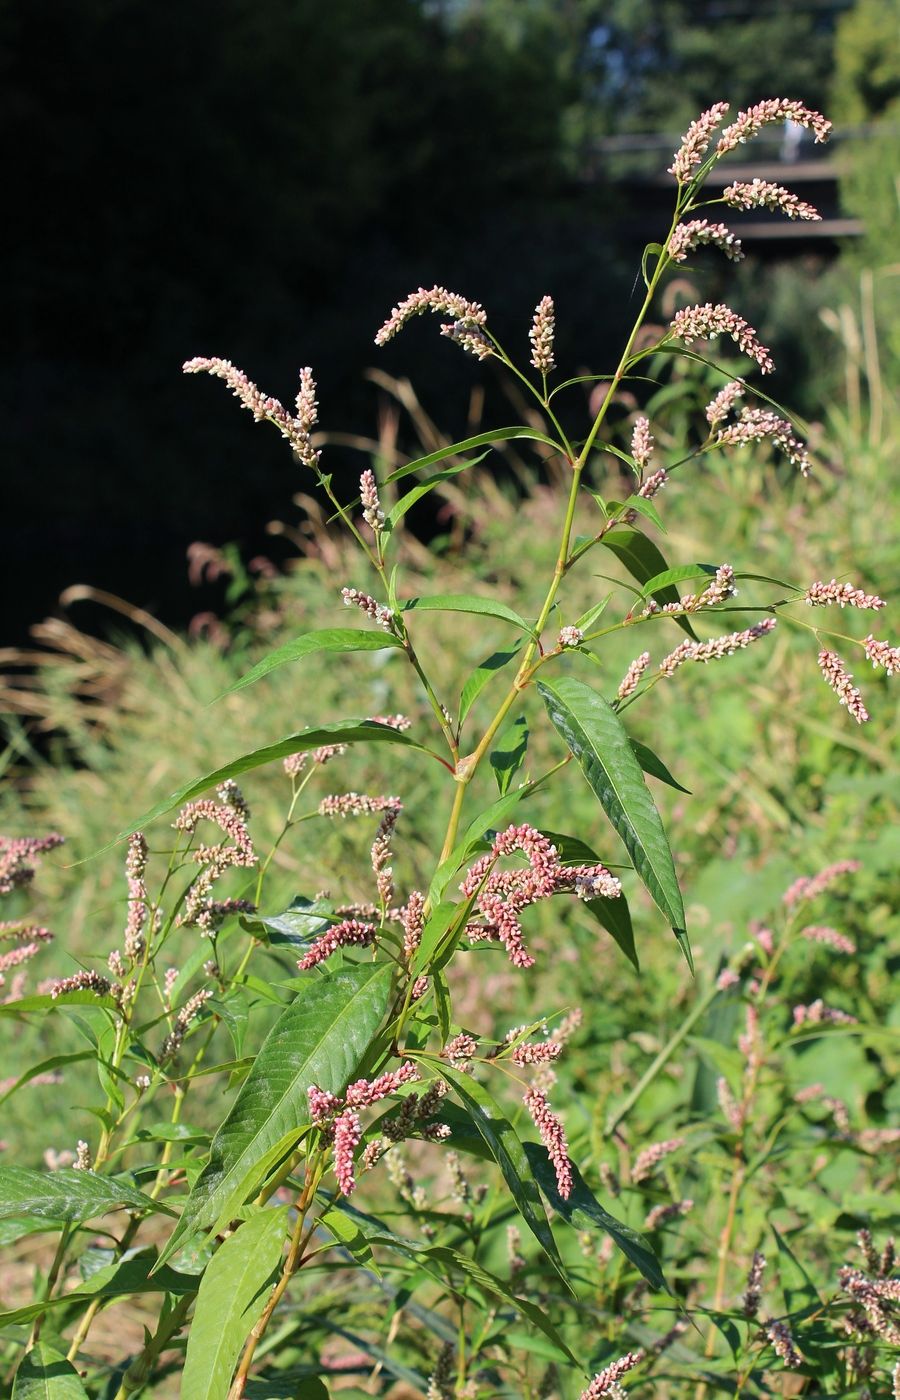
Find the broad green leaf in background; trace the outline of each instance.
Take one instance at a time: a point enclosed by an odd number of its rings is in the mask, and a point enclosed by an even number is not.
[[[490,752],[489,760],[495,776],[501,797],[508,792],[514,778],[523,765],[528,748],[529,732],[525,715],[519,715],[500,735],[495,748]]]
[[[635,869],[657,905],[668,918],[690,964],[691,958],[685,923],[684,908],[669,844],[658,812],[646,784],[629,737],[617,715],[605,701],[587,685],[572,677],[561,677],[551,682],[537,682],[551,721],[579,763],[586,778],[625,845]]]
[[[631,575],[642,585],[666,571],[669,567],[659,548],[643,533],[629,528],[614,529],[603,537],[602,544],[619,558]],[[660,606],[681,601],[676,587],[670,584],[654,590],[653,597]],[[675,621],[692,638],[697,638],[687,617],[675,617]]]
[[[242,917],[241,924],[244,929],[271,944],[286,944],[296,946],[304,946],[316,938],[338,919],[334,912],[334,905],[327,899],[311,899],[298,894],[283,913],[269,916],[256,915]]]
[[[161,1257],[164,1261],[184,1239],[234,1213],[255,1184],[255,1173],[271,1150],[309,1123],[308,1088],[314,1084],[329,1092],[340,1093],[355,1073],[388,1006],[392,966],[384,964],[362,964],[320,977],[314,975],[270,1030],[231,1110],[212,1141],[209,1161],[195,1184],[181,1218]]]
[[[476,667],[465,683],[460,697],[459,718],[460,724],[464,723],[474,701],[493,675],[515,658],[522,643],[517,643],[513,648],[494,652]]]
[[[582,1232],[597,1226],[610,1236],[615,1244],[655,1290],[670,1291],[654,1252],[641,1235],[608,1213],[600,1204],[587,1186],[576,1166],[572,1162],[573,1187],[567,1200],[560,1196],[557,1187],[555,1170],[544,1146],[528,1142],[523,1146],[535,1178],[554,1210],[574,1229]]]
[[[44,1342],[39,1341],[22,1359],[17,1370],[11,1400],[87,1400],[87,1393],[74,1366],[60,1353]]]
[[[93,854],[99,855],[173,809],[230,779],[271,762],[327,745],[365,743],[390,743],[428,753],[433,752],[396,729],[365,719],[344,721],[298,732],[262,748],[246,753],[200,778],[186,784],[158,802],[137,821]]]
[[[52,1172],[4,1165],[0,1167],[0,1218],[37,1218],[62,1222],[79,1223],[125,1207],[172,1214],[167,1208],[119,1178],[99,1176],[93,1172],[66,1168]]]
[[[458,612],[488,616],[513,624],[529,634],[533,631],[527,621],[512,609],[497,600],[468,594],[440,594],[403,600],[400,606],[402,611],[441,611]]]
[[[270,1287],[276,1280],[285,1240],[288,1208],[284,1206],[262,1211],[242,1222],[217,1250],[202,1277],[188,1340],[180,1393],[183,1400],[226,1400],[234,1368],[250,1330],[261,1315],[267,1301]]]
[[[486,1089],[470,1076],[465,1075],[442,1063],[441,1074],[449,1080],[502,1174],[511,1192],[512,1202],[532,1232],[564,1283],[570,1287],[523,1144],[503,1111]]]
[[[292,640],[268,654],[235,683],[223,692],[219,699],[252,685],[264,676],[286,664],[297,661],[316,652],[324,651],[343,653],[367,651],[374,652],[403,646],[400,638],[381,630],[375,632],[359,629],[336,628],[313,631]]]

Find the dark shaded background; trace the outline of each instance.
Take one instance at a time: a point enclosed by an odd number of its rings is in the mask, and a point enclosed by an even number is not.
[[[736,107],[776,93],[827,106],[835,21],[847,4],[557,0],[332,0],[193,0],[176,7],[140,0],[1,0],[0,5],[0,123],[7,139],[2,398],[6,464],[1,548],[11,582],[2,590],[2,642],[19,641],[73,581],[110,589],[177,625],[198,608],[186,582],[184,552],[192,539],[236,540],[247,553],[274,552],[263,526],[301,483],[283,443],[238,412],[219,383],[180,376],[180,363],[192,354],[226,355],[277,396],[292,400],[300,364],[315,366],[323,426],[372,433],[377,395],[361,376],[377,355],[371,338],[393,303],[415,285],[441,282],[489,305],[493,327],[522,351],[534,302],[548,289],[558,301],[560,361],[599,369],[631,309],[623,297],[640,259],[632,239],[642,197],[622,184],[623,160],[596,147],[612,133],[661,130],[677,136],[698,111],[724,96]],[[474,363],[419,323],[377,360],[388,370],[414,373],[420,395],[442,428],[461,429]],[[361,470],[358,457],[330,457],[339,478]]]

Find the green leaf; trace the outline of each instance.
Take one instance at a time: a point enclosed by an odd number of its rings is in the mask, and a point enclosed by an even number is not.
[[[645,583],[641,591],[641,596],[647,598],[670,585],[698,578],[708,578],[715,575],[717,566],[710,564],[695,563],[695,564],[681,565],[666,569],[654,576]]]
[[[532,635],[532,629],[525,619],[513,610],[497,600],[468,594],[439,594],[403,600],[400,605],[402,611],[449,611],[488,616],[510,623]]]
[[[562,453],[563,449],[556,441],[529,427],[516,426],[491,430],[443,447],[396,470],[386,478],[386,483],[392,483],[423,469],[477,447],[490,446],[495,443],[519,439],[526,439],[542,443]]]
[[[403,646],[400,638],[384,631],[372,632],[359,629],[335,628],[310,632],[292,640],[271,652],[216,699],[221,699],[253,684],[264,676],[286,664],[293,662],[320,651],[343,653],[367,651],[379,651]]]
[[[44,1342],[38,1341],[23,1358],[16,1373],[11,1400],[87,1400],[87,1393],[74,1366],[60,1353]]]
[[[624,894],[614,898],[603,896],[597,896],[585,902],[584,906],[611,936],[634,967],[640,973],[640,966],[635,944],[633,928],[628,904]]]
[[[0,1095],[0,1105],[26,1084],[39,1075],[53,1071],[60,1067],[88,1059],[93,1059],[93,1052],[89,1050],[55,1055],[31,1066],[19,1076],[11,1086]]]
[[[110,996],[99,996],[87,990],[77,990],[63,993],[54,998],[51,994],[30,996],[14,1001],[0,1003],[0,1015],[14,1015],[22,1013],[48,1012],[76,1006],[115,1010],[119,1004]]]
[[[666,766],[653,750],[638,740],[630,738],[631,746],[640,765],[644,772],[679,791],[690,795],[690,791],[677,781]]]
[[[97,1270],[74,1291],[55,1295],[48,1300],[24,1305],[17,1309],[0,1314],[0,1325],[21,1325],[44,1313],[47,1309],[87,1302],[98,1299],[129,1297],[136,1294],[165,1292],[180,1295],[192,1294],[197,1288],[197,1278],[165,1267],[153,1274],[152,1269],[157,1257],[155,1249],[147,1249],[136,1253]]]
[[[611,599],[612,594],[608,594],[602,601],[588,609],[576,622],[574,625],[582,631],[587,631],[602,614]]]
[[[512,649],[494,652],[488,657],[471,673],[464,686],[460,697],[459,716],[460,724],[464,723],[473,703],[481,691],[494,674],[515,658],[522,643],[517,643]]]
[[[412,967],[413,973],[419,974],[428,966],[451,927],[455,919],[463,913],[465,905],[443,902],[434,907],[423,927],[419,946],[416,950]],[[436,964],[437,969],[444,965],[453,949],[453,943],[450,943],[441,959]]]
[[[663,246],[656,242],[650,242],[645,247],[642,254],[641,273],[645,285],[649,288],[651,280],[648,268],[648,264],[651,257],[655,259],[657,264],[664,251]]]
[[[307,1091],[314,1084],[329,1092],[340,1093],[355,1073],[387,1009],[392,968],[385,964],[360,964],[320,977],[310,976],[307,988],[286,1008],[268,1034],[231,1110],[212,1141],[209,1161],[194,1186],[180,1220],[161,1257],[165,1260],[187,1237],[232,1215],[256,1184],[268,1154],[310,1124]]]
[[[398,500],[387,516],[387,529],[392,530],[398,522],[418,500],[444,481],[451,479],[460,473],[477,465],[487,456],[488,452],[446,468],[414,487]]]
[[[263,1211],[242,1222],[236,1231],[219,1247],[202,1277],[187,1345],[181,1389],[184,1400],[226,1400],[234,1368],[248,1334],[261,1315],[278,1272],[285,1240],[288,1208],[284,1206]]]
[[[383,1277],[376,1263],[370,1246],[358,1223],[339,1209],[330,1209],[321,1214],[318,1223],[330,1232],[339,1243],[353,1258],[359,1266],[372,1271],[378,1278]]]
[[[201,795],[210,788],[219,786],[226,780],[279,759],[327,745],[371,742],[395,744],[425,752],[431,752],[406,734],[370,720],[347,720],[295,733],[267,746],[247,753],[198,779],[191,781],[158,802],[135,823],[97,851],[94,856],[101,854],[171,810]]]
[[[500,1107],[486,1089],[476,1081],[441,1062],[441,1074],[449,1080],[501,1172],[512,1194],[512,1201],[564,1283],[570,1287],[523,1144]]]
[[[598,896],[584,902],[583,906],[601,925],[610,934],[637,971],[640,971],[629,907],[623,894],[616,897]],[[543,834],[556,846],[562,864],[595,864],[602,863],[594,850],[578,838],[550,831],[544,830]]]
[[[3,1165],[0,1169],[0,1218],[34,1218],[73,1223],[80,1223],[119,1209],[126,1208],[172,1213],[167,1207],[145,1195],[120,1178],[100,1176],[93,1172],[66,1168],[53,1172]]]
[[[569,1198],[563,1199],[558,1193],[555,1170],[544,1146],[527,1142],[524,1147],[535,1178],[554,1210],[574,1229],[583,1231],[595,1226],[604,1231],[653,1288],[662,1291],[670,1291],[654,1252],[641,1235],[608,1213],[600,1204],[587,1186],[576,1166],[572,1163],[573,1185]]]
[[[551,721],[579,763],[586,778],[625,845],[636,870],[656,904],[668,918],[690,964],[691,956],[685,925],[684,908],[669,844],[658,812],[646,784],[628,734],[610,706],[586,684],[571,677],[561,677],[551,682],[537,682]]]
[[[241,923],[245,930],[273,945],[305,946],[327,930],[337,919],[332,902],[326,899],[311,900],[304,896],[297,894],[283,913],[269,916],[256,915],[242,918]]]
[[[629,497],[622,505],[623,511],[634,510],[645,517],[664,534],[668,532],[657,508],[652,500],[645,499],[636,494]]]
[[[658,547],[641,532],[628,528],[620,528],[612,531],[603,537],[602,544],[617,556],[631,575],[642,585],[668,569],[668,564]],[[678,603],[680,599],[677,589],[671,584],[658,589],[652,596],[661,607],[667,603]],[[687,617],[675,617],[675,621],[692,639],[697,638]]]
[[[424,1248],[423,1253],[445,1265],[453,1265],[485,1291],[503,1299],[553,1343],[576,1368],[584,1372],[584,1363],[576,1357],[550,1322],[545,1309],[514,1294],[506,1283],[468,1256],[448,1247],[436,1245]]]
[[[529,733],[527,721],[524,715],[520,715],[502,733],[495,748],[490,752],[489,760],[495,776],[501,797],[507,793],[515,776],[523,765],[528,747]]]

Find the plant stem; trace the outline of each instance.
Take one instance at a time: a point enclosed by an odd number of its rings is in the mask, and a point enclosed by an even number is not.
[[[174,1335],[180,1330],[194,1301],[195,1295],[191,1293],[183,1296],[172,1308],[171,1312],[164,1319],[139,1355],[126,1371],[113,1400],[127,1400],[144,1388],[160,1355]]]
[[[228,1400],[241,1400],[256,1349],[268,1326],[272,1316],[300,1262],[304,1238],[304,1226],[306,1214],[321,1175],[322,1165],[320,1156],[319,1161],[308,1163],[304,1185],[297,1202],[297,1218],[282,1271],[263,1312],[251,1331],[229,1393]]]

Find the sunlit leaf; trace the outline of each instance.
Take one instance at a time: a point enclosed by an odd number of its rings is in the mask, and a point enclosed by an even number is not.
[[[603,698],[582,682],[572,677],[561,677],[551,682],[537,682],[551,721],[579,763],[586,778],[625,845],[637,873],[659,908],[667,915],[690,963],[683,902],[667,837],[627,733],[620,719]]]
[[[371,652],[401,647],[402,643],[399,638],[382,630],[374,632],[357,629],[334,628],[310,632],[288,642],[271,652],[235,683],[222,693],[219,699],[249,686],[283,665],[298,661],[309,655],[323,651],[336,653]]]
[[[250,1330],[261,1315],[267,1301],[270,1287],[277,1277],[285,1239],[288,1210],[286,1206],[263,1211],[242,1222],[217,1250],[202,1277],[189,1333],[180,1394],[211,1400],[226,1400],[234,1368]]]

